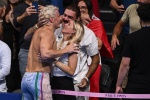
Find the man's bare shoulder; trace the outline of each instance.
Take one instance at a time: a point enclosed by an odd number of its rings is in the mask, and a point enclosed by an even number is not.
[[[41,27],[39,31],[38,30],[38,35],[41,37],[50,36],[54,35],[54,32],[52,31],[53,30],[47,27]]]

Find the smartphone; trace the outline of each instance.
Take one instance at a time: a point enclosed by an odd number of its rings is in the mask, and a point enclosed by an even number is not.
[[[33,0],[32,5],[33,7],[34,5],[36,10],[38,13],[38,0]]]

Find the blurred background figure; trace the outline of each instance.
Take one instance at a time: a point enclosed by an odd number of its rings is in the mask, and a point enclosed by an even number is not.
[[[150,3],[146,3],[145,1],[145,4],[141,4],[136,10],[137,10],[137,14],[140,18],[139,22],[142,28],[134,32],[128,36],[125,42],[124,48],[123,51],[123,55],[122,60],[120,66],[117,83],[116,86],[116,93],[122,93],[122,92],[130,94],[149,94],[150,92],[150,84],[149,86],[150,78],[150,67],[149,59],[150,55],[149,50],[150,52],[150,46],[148,41],[150,40]],[[128,75],[128,80],[127,85],[124,91],[123,92],[122,85],[123,79],[125,78],[128,71],[128,67],[130,66],[129,72]],[[145,0],[140,0],[143,1]],[[146,0],[148,1],[150,0]]]
[[[10,49],[7,44],[2,41],[3,37],[3,26],[2,25],[3,21],[0,17],[0,81],[1,79],[0,84],[0,92],[7,92],[7,89],[6,82],[7,84],[6,80],[6,76],[10,73],[11,65],[11,53]],[[0,15],[2,14],[1,12]]]
[[[19,70],[18,54],[19,52],[19,29],[15,28],[13,24],[13,15],[12,13],[14,9],[17,5],[21,3],[21,1],[19,0],[7,0],[7,4],[5,12],[3,19],[4,23],[3,21],[3,28],[4,38],[4,42],[8,45],[11,50],[11,57],[12,55],[11,62],[11,69],[10,73],[7,77],[7,82],[8,92],[13,92],[15,90],[20,88],[21,80],[21,76]]]

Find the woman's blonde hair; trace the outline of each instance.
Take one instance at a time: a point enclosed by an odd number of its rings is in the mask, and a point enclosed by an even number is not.
[[[83,37],[84,33],[84,27],[83,26],[79,21],[75,20],[74,23],[74,27],[75,33],[73,33],[73,34],[69,40],[69,44],[71,42],[77,43],[81,43],[80,42]]]
[[[45,20],[46,19],[50,19],[48,18],[53,17],[54,19],[55,15],[55,11],[58,10],[59,10],[59,8],[55,6],[51,5],[47,5],[49,6],[44,7],[40,12],[39,16],[43,16]],[[40,19],[42,17],[39,17],[39,21]]]

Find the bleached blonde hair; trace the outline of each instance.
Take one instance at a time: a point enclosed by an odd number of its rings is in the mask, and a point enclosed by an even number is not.
[[[75,20],[74,23],[74,30],[77,32],[73,33],[73,35],[71,36],[71,40],[70,38],[69,42],[80,43],[80,42],[83,37],[84,33],[84,27],[83,26],[79,21]]]
[[[48,5],[42,9],[39,14],[39,16],[43,16],[45,18],[43,19],[48,19],[52,17],[53,19],[55,16],[55,11],[58,10],[59,10],[59,8],[55,6],[51,5]],[[40,19],[42,17],[39,17],[39,21]]]

